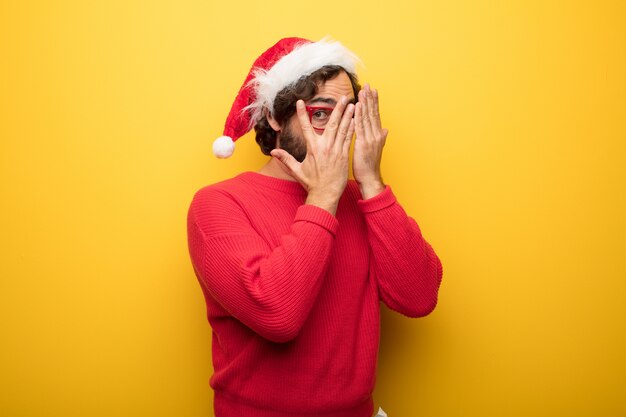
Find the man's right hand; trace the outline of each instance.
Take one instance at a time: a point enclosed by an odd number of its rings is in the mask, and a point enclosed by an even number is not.
[[[349,151],[353,134],[355,129],[353,116],[354,112],[354,105],[348,102],[347,97],[342,96],[333,111],[322,135],[317,135],[311,125],[303,100],[298,100],[296,104],[298,118],[307,146],[307,155],[301,164],[288,153],[281,149],[275,149],[271,151],[271,155],[280,161],[287,172],[301,184],[308,192],[306,203],[318,206],[334,214],[339,200],[345,188],[348,178]]]

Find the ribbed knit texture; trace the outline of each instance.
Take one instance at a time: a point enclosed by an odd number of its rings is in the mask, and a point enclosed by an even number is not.
[[[406,214],[387,185],[383,192],[367,200],[362,200],[357,183],[350,179],[334,216],[320,207],[304,204],[308,193],[297,183],[252,172],[245,172],[233,178],[203,188],[196,193],[188,211],[188,238],[191,260],[206,300],[207,316],[213,330],[212,351],[214,371],[209,383],[215,392],[214,404],[216,417],[287,417],[323,415],[327,417],[370,417],[374,411],[372,398],[379,344],[380,300],[392,309],[410,317],[425,316],[435,307],[442,274],[441,262],[413,219]]]

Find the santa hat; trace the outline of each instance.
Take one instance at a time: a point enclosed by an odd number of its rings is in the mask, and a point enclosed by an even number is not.
[[[355,65],[361,60],[339,42],[330,40],[328,36],[317,42],[295,37],[283,38],[257,58],[237,95],[227,118],[223,134],[213,142],[213,153],[219,158],[228,158],[234,152],[234,141],[249,132],[259,120],[263,118],[266,110],[272,115],[275,97],[282,89],[298,81],[301,77],[309,75],[324,66],[329,65],[339,65],[349,73],[356,74]]]

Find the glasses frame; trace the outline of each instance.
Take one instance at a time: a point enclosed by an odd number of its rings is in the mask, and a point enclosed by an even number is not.
[[[329,118],[330,116],[330,112],[331,114],[334,109],[334,107],[321,106],[305,106],[305,108],[309,115],[309,119],[312,126],[314,130],[321,132],[322,132],[326,129],[322,129],[313,127],[312,121],[312,117],[314,112],[320,110],[325,110],[329,112]]]

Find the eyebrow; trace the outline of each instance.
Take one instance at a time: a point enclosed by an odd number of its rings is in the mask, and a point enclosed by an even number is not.
[[[336,106],[337,102],[335,99],[327,97],[319,97],[312,99],[309,103],[309,104],[320,103],[324,103]],[[355,98],[351,99],[350,99],[348,103],[355,103]]]

